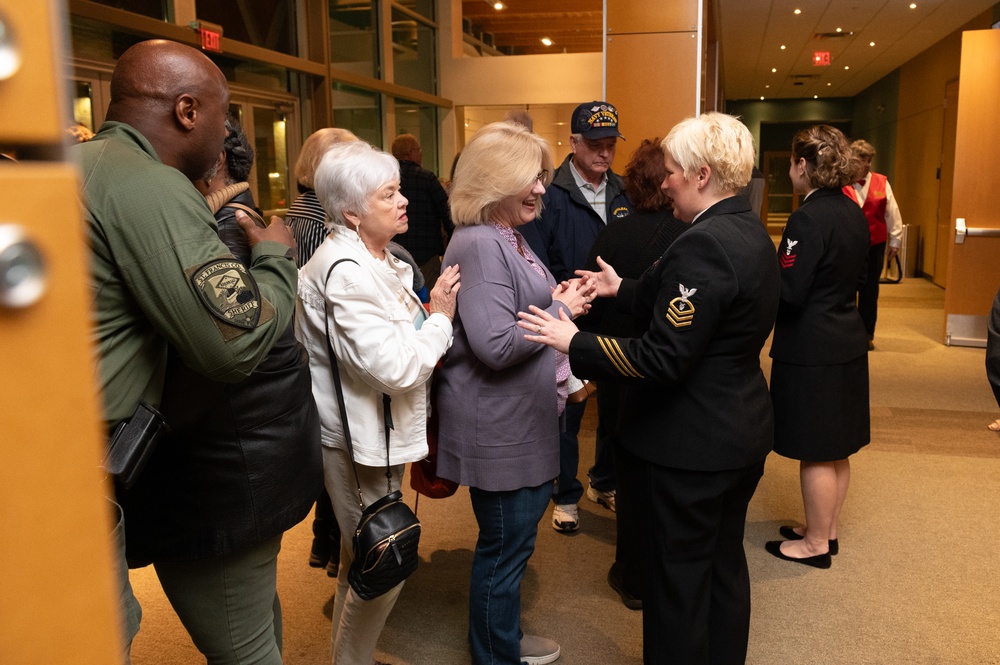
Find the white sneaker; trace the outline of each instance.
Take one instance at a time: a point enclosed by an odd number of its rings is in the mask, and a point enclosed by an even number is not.
[[[556,504],[553,510],[552,523],[553,527],[556,531],[565,533],[577,531],[579,528],[579,523],[578,508],[576,504]]]
[[[586,493],[588,499],[616,513],[616,490],[602,491],[595,489],[592,485],[588,485]]]
[[[547,638],[524,634],[520,641],[520,658],[522,662],[531,665],[544,665],[556,661],[560,656],[561,651],[559,645],[554,641]]]

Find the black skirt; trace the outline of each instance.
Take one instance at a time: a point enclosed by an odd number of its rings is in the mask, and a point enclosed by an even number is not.
[[[775,452],[783,456],[803,461],[824,462],[845,459],[870,442],[870,420],[868,358],[867,354],[854,361],[838,365],[804,366],[773,361],[770,385],[775,417]]]

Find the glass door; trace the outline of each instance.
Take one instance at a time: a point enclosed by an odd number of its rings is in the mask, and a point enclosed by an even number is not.
[[[232,90],[230,114],[241,123],[255,152],[255,164],[249,179],[257,206],[265,213],[265,220],[271,215],[284,215],[291,202],[298,194],[292,171],[300,146],[298,120],[298,99],[282,96],[269,97]]]
[[[110,101],[110,71],[80,67],[75,67],[69,83],[71,92],[69,115],[71,126],[67,128],[74,137],[87,137],[98,130],[105,117],[107,107]]]

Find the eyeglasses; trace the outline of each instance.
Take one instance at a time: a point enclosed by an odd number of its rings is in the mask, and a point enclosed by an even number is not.
[[[549,173],[547,169],[542,169],[535,177],[534,182],[543,184],[547,178],[548,174]]]

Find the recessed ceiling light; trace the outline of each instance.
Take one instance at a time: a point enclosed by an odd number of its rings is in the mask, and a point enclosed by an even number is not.
[[[785,45],[781,45],[780,48],[782,50],[786,50],[786,46]]]
[[[760,99],[762,101],[766,98],[763,96],[761,96]]]
[[[818,99],[818,95],[814,95],[813,99],[814,97],[814,99]]]
[[[795,9],[794,12],[794,14],[799,15],[802,13],[801,9]]]
[[[825,85],[830,86],[832,86],[832,84],[833,83],[829,82]]]
[[[837,33],[841,33],[842,32],[842,28],[839,27],[835,29]]]
[[[845,66],[844,68],[845,70],[849,70],[849,66]]]
[[[917,7],[916,3],[911,3],[909,6],[910,9],[914,9]]]
[[[765,87],[767,89],[769,89],[770,85],[769,87],[769,84],[766,84]]]
[[[772,68],[772,73],[776,73],[777,71],[777,69],[776,68]]]
[[[500,11],[498,10],[502,10],[506,7],[505,6],[502,2],[494,2],[493,5],[494,9]]]
[[[550,38],[546,37],[544,37],[540,39],[544,46],[550,46],[554,43],[553,42]]]
[[[875,46],[875,42],[873,41],[872,40],[869,44],[870,47],[874,47]]]

